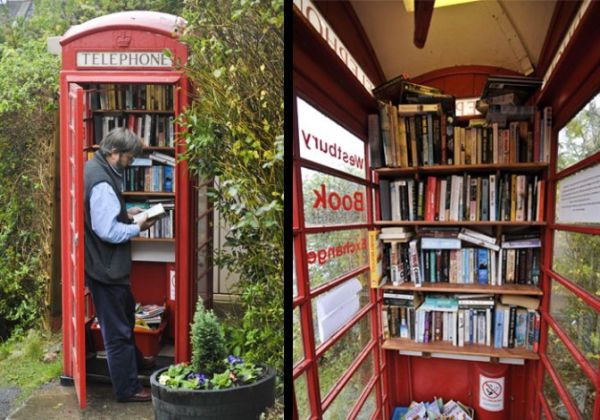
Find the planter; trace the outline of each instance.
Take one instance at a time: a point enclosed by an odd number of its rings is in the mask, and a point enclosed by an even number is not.
[[[265,374],[262,378],[253,383],[228,389],[202,390],[172,389],[160,384],[158,378],[167,368],[159,370],[153,373],[150,379],[153,409],[156,420],[214,419],[222,420],[257,419],[264,410],[274,404],[275,388],[275,371],[267,366]]]

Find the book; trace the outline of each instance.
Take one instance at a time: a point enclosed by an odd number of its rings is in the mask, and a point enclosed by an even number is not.
[[[156,152],[152,152],[148,157],[153,160],[157,161],[157,162],[166,164],[174,167],[176,163],[175,158],[171,156],[162,153]]]
[[[481,95],[481,99],[488,99],[488,105],[490,102],[490,98],[503,97],[499,99],[492,99],[493,105],[517,105],[526,103],[530,96],[542,86],[542,79],[523,76],[489,75]],[[507,95],[512,94],[510,98],[510,104]]]
[[[540,304],[540,300],[538,297],[534,297],[518,295],[502,295],[501,300],[502,304],[507,305],[514,305],[533,310],[537,310]]]
[[[497,245],[491,244],[488,242],[461,232],[460,234],[459,232],[458,238],[466,242],[472,243],[483,247],[491,249],[495,251],[497,251],[501,248]]]
[[[379,114],[368,114],[368,131],[370,150],[370,164],[372,168],[379,168],[385,166],[384,158],[382,149],[382,145],[380,135],[380,131]]]
[[[166,212],[161,202],[155,205],[144,211],[134,215],[133,220],[134,223],[138,223],[142,219],[144,214],[148,216],[148,220],[166,216]]]
[[[496,238],[468,228],[461,228],[460,232],[469,236],[480,240],[488,243],[494,245],[497,243]]]

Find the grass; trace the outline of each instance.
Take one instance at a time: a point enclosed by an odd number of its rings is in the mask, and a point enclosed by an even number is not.
[[[58,353],[56,360],[44,363],[41,359],[46,352],[54,348],[62,341],[59,334],[46,334],[31,330],[26,337],[12,339],[0,344],[0,387],[17,387],[21,389],[21,393],[12,406],[18,406],[29,397],[34,390],[53,379],[57,378],[62,373],[62,354]]]

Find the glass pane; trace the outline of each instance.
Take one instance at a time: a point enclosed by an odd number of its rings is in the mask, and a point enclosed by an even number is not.
[[[315,346],[320,345],[343,326],[347,324],[357,312],[369,303],[369,291],[367,274],[364,273],[356,277],[348,280],[340,285],[312,300],[312,311],[315,342]]]
[[[376,386],[374,386],[358,414],[356,418],[358,420],[367,420],[371,419],[376,407]]]
[[[353,230],[337,231],[306,235],[307,257],[308,267],[311,289],[337,278],[344,274],[368,264],[368,245],[367,230]]]
[[[369,342],[371,338],[371,331],[369,321],[369,314],[367,314],[347,332],[330,348],[318,359],[319,382],[322,396],[326,396],[331,390],[333,386],[345,372],[350,365]]]
[[[298,97],[297,100],[298,136],[301,157],[362,178],[366,178],[365,153],[365,143],[357,137]]]
[[[304,205],[305,226],[325,226],[366,223],[367,219],[366,192],[366,187],[343,179],[308,169],[302,167],[302,182]]]
[[[583,289],[595,296],[600,296],[600,235],[592,235],[572,232],[560,231],[556,231],[554,235],[553,263],[552,269]]]
[[[306,373],[302,373],[294,382],[294,390],[296,401],[298,413],[298,418],[304,420],[309,418],[311,413],[310,408],[308,396],[308,390],[307,386]]]
[[[301,329],[301,323],[299,306],[293,310],[293,357],[294,365],[303,360],[304,356],[304,350]]]
[[[197,223],[197,244],[199,245],[205,242],[207,238],[207,231],[208,219],[205,215],[204,218],[203,216]]]
[[[550,410],[554,419],[563,420],[570,420],[570,417],[560,397],[552,380],[547,372],[544,372],[543,390],[542,391],[547,402]]]
[[[326,411],[323,416],[324,419],[344,419],[355,406],[357,398],[367,385],[373,376],[373,352],[367,356],[367,357],[354,373],[346,385]]]
[[[203,186],[198,188],[198,214],[202,214],[203,213],[207,210],[208,206],[207,201],[208,203],[207,196],[207,186]],[[198,181],[201,182],[203,181]]]
[[[298,295],[297,284],[296,262],[295,255],[295,248],[294,246],[292,250],[293,252],[292,260],[293,264],[293,297],[295,297]]]
[[[600,357],[600,315],[574,294],[557,282],[553,280],[550,303],[550,313],[570,339],[584,355],[590,363],[591,367],[597,370],[598,364]]]
[[[567,124],[558,132],[558,151],[557,170],[561,170],[570,166],[578,162],[600,150],[600,137],[598,134],[600,130],[600,94],[598,94]]]
[[[569,224],[600,224],[600,183],[597,182],[600,177],[600,165],[595,165],[584,169],[559,181],[557,185],[556,206],[556,219],[557,223]]]
[[[595,386],[587,377],[578,363],[573,358],[570,353],[560,339],[555,333],[552,328],[548,328],[548,341],[547,354],[549,359],[567,391],[576,405],[582,417],[592,419],[593,408],[595,396]]]
[[[206,271],[207,267],[207,252],[208,248],[205,244],[205,246],[198,250],[197,253],[197,274],[200,275],[204,273]]]

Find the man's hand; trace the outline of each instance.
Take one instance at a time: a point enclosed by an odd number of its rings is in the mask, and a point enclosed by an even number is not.
[[[127,213],[130,220],[133,220],[133,216],[140,213],[144,211],[143,209],[137,206],[133,207],[132,207],[127,210]]]
[[[144,214],[141,219],[137,223],[140,228],[140,231],[143,231],[149,228],[154,225],[157,219],[152,219],[148,220],[147,214]]]

